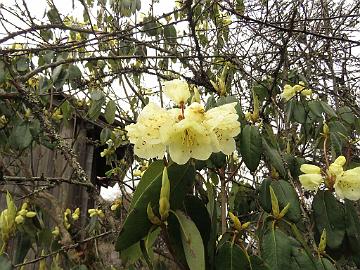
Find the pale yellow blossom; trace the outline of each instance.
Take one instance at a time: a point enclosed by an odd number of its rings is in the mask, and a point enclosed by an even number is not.
[[[199,122],[203,122],[205,119],[205,110],[204,106],[196,102],[193,103],[185,109],[184,116],[185,114],[185,118]]]
[[[334,185],[335,191],[338,197],[342,199],[347,199],[355,201],[360,199],[360,167],[358,167],[353,169],[347,170],[340,176],[337,177]]]
[[[189,90],[189,86],[186,81],[184,81],[179,79],[175,79],[173,80],[164,82],[164,86],[163,90],[164,94],[168,97],[178,105],[186,103],[186,102],[191,95]]]
[[[302,164],[300,168],[301,171],[306,174],[320,174],[321,172],[321,168],[315,165],[309,164]]]
[[[294,88],[290,85],[286,84],[284,87],[283,91],[280,96],[287,101],[291,99],[294,95],[295,97],[296,92]]]
[[[305,189],[314,191],[318,189],[319,185],[322,183],[323,179],[323,178],[321,174],[302,174],[304,175],[300,175],[299,178],[301,184]]]
[[[173,120],[170,114],[164,109],[153,103],[149,103],[143,110],[140,114],[138,118],[138,122],[136,124],[132,124],[125,127],[128,133],[128,137],[130,142],[134,144],[134,152],[137,156],[148,159],[155,157],[159,159],[163,157],[166,149],[164,144],[161,139],[160,134],[160,128],[165,125],[172,125]]]
[[[212,148],[209,130],[202,124],[193,120],[186,118],[171,126],[167,126],[162,129],[161,135],[164,141],[168,146],[170,156],[175,163],[181,164],[185,164],[190,158],[194,158],[200,160],[205,160],[209,158],[212,152]]]
[[[222,151],[224,154],[229,155],[236,149],[236,146],[234,138],[236,136],[240,133],[240,124],[237,113],[235,109],[236,103],[230,103],[217,107],[213,108],[206,112],[206,118],[205,122],[211,131],[212,144],[214,152]]]
[[[299,180],[301,184],[305,189],[314,191],[317,190],[320,185],[323,181],[323,177],[321,174],[321,168],[315,165],[309,164],[302,164],[300,168],[300,169],[304,174],[299,176]]]

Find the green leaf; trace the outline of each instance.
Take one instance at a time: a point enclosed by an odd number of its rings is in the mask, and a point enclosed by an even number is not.
[[[174,25],[165,25],[164,28],[164,35],[166,40],[171,44],[172,44],[176,43],[177,33],[175,28]]]
[[[320,104],[323,109],[325,113],[332,117],[337,117],[337,115],[335,111],[325,102],[324,101],[320,101]]]
[[[92,119],[96,119],[100,116],[102,107],[105,103],[105,96],[103,92],[99,90],[91,92],[91,105],[88,112],[90,118]]]
[[[317,266],[317,270],[336,270],[336,267],[326,258],[320,258],[320,260],[319,258],[316,264]]]
[[[342,107],[337,110],[338,115],[347,123],[350,125],[354,124],[355,120],[355,117],[350,107],[346,106]]]
[[[319,101],[315,100],[311,101],[310,102],[309,100],[308,105],[312,113],[318,117],[322,117],[322,114],[324,111]]]
[[[269,92],[267,87],[266,86],[266,81],[261,81],[263,82],[257,83],[253,86],[253,90],[258,97],[261,102],[268,98],[269,96]]]
[[[73,270],[88,270],[88,268],[84,265],[80,265],[76,266],[70,269]]]
[[[52,76],[51,77],[53,82],[55,83],[58,79],[62,71],[63,66],[61,65],[57,66],[56,66],[52,72]]]
[[[100,134],[100,142],[103,144],[105,144],[107,140],[109,140],[111,137],[112,132],[111,129],[110,129],[106,127],[104,128],[103,128]]]
[[[17,234],[16,247],[17,247],[15,253],[14,258],[13,260],[15,264],[18,264],[23,262],[28,252],[31,247],[31,238],[24,232],[20,232],[20,230]]]
[[[270,270],[270,269],[267,264],[265,264],[263,260],[260,257],[256,256],[250,256],[251,265],[251,269],[254,270]]]
[[[190,195],[187,195],[184,201],[184,208],[185,212],[193,221],[198,229],[199,229],[201,236],[203,240],[204,246],[207,246],[210,236],[211,224],[211,220],[208,212],[204,204],[198,197]]]
[[[64,101],[60,107],[61,111],[63,114],[64,121],[65,120],[70,120],[70,119],[72,115],[72,113],[74,109],[73,107],[67,99],[66,101]]]
[[[353,202],[348,200],[345,200],[345,214],[346,234],[347,238],[354,257],[360,258],[360,222],[358,214]],[[357,263],[358,268],[359,266],[360,268],[360,260],[358,265]]]
[[[295,101],[294,102],[294,107],[292,116],[295,121],[302,124],[305,123],[307,114],[306,114],[304,106],[301,102]]]
[[[277,197],[279,203],[280,209],[282,209],[289,203],[290,203],[290,207],[287,212],[285,216],[285,218],[296,223],[297,222],[301,219],[301,212],[300,203],[298,197],[298,196],[295,190],[289,182],[283,180],[280,180],[276,181],[272,181],[271,186],[273,189]]]
[[[115,101],[111,100],[107,103],[107,105],[105,109],[105,116],[104,114],[106,121],[110,124],[114,123],[116,110],[116,105]]]
[[[96,91],[92,91],[91,94],[91,100],[95,101],[100,100],[104,98],[105,98],[105,96],[103,92],[104,91],[98,90],[94,90]]]
[[[16,69],[20,72],[24,72],[28,70],[29,66],[29,59],[24,57],[19,58],[16,62]]]
[[[16,148],[21,150],[27,148],[31,143],[33,139],[30,129],[29,123],[23,122],[13,128],[10,135],[10,142],[12,146]]]
[[[230,210],[234,210],[239,215],[245,215],[256,209],[256,200],[258,197],[256,193],[254,188],[250,185],[246,183],[233,183],[232,189],[230,193],[229,203],[230,205],[230,200],[232,200],[232,207],[230,207]]]
[[[187,216],[181,211],[177,210],[176,212],[176,216],[179,222],[181,230],[181,237],[185,255],[190,270],[205,270],[205,258],[204,247],[202,239],[199,231],[194,222]]]
[[[151,164],[142,177],[133,195],[133,198],[130,205],[128,215],[125,220],[116,242],[116,250],[121,251],[127,248],[133,244],[141,240],[148,232],[152,225],[148,219],[146,210],[149,201],[155,210],[158,204],[161,186],[163,167],[163,161],[156,161]],[[190,164],[180,165],[182,166],[172,163],[168,167],[168,174],[171,182],[170,201],[171,209],[176,209],[181,207],[186,192],[194,180],[194,169]]]
[[[273,228],[265,234],[261,243],[261,251],[262,257],[265,263],[269,265],[270,269],[283,270],[287,270],[291,269],[290,265],[291,253],[291,244],[288,236],[278,229],[273,229]]]
[[[120,255],[121,259],[124,264],[129,265],[133,264],[142,257],[142,253],[139,241],[137,243],[122,251]],[[147,235],[145,243],[146,248],[148,251],[150,254],[150,250],[160,232],[160,228],[158,228]]]
[[[324,191],[320,190],[322,191],[318,191],[314,198],[312,205],[314,213],[314,219],[317,231],[319,235],[320,235],[325,227],[328,237],[327,242],[327,246],[332,249],[336,249],[342,244],[345,234],[345,222],[344,209],[341,203],[337,201],[332,192],[328,191]]]
[[[82,74],[80,68],[75,65],[70,65],[68,69],[69,74],[68,78],[70,81],[75,80],[77,80],[81,78]]]
[[[243,270],[250,269],[249,262],[247,258],[242,249],[238,246],[229,242],[225,242],[219,249],[215,258],[215,269],[218,270],[236,270],[240,269]]]
[[[13,268],[12,264],[11,263],[11,262],[7,256],[8,255],[3,254],[1,255],[0,256],[0,269],[3,270],[12,270]]]
[[[304,270],[302,269],[311,270],[317,270],[316,263],[315,265],[314,259],[311,255],[307,254],[305,250],[302,247],[300,243],[294,240],[292,242],[293,244],[291,250],[291,268],[289,269],[295,269]]]
[[[262,144],[265,151],[264,153],[265,155],[268,159],[271,164],[272,164],[282,177],[286,178],[286,171],[279,151],[269,145],[265,138],[262,139]]]
[[[271,201],[270,190],[269,188],[271,184],[272,180],[270,179],[264,179],[261,184],[259,191],[259,201],[261,206],[266,212],[270,213],[272,208]]]
[[[243,129],[241,133],[240,146],[240,152],[246,165],[251,172],[254,172],[257,168],[260,162],[262,151],[262,142],[260,133],[257,127],[255,126],[250,125],[246,125]]]

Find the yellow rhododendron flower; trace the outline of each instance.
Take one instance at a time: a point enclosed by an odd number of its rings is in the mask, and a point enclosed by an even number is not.
[[[309,96],[312,95],[312,90],[310,89],[305,89],[301,91],[301,94],[305,96]]]
[[[209,158],[212,152],[212,148],[209,130],[202,124],[193,120],[186,118],[171,126],[167,126],[162,129],[161,136],[168,146],[170,155],[173,161],[179,164],[185,164],[190,158],[194,158],[200,160],[205,160]]]
[[[301,184],[305,189],[314,191],[318,189],[319,185],[323,182],[323,178],[321,174],[321,168],[315,165],[309,164],[302,164],[300,168],[300,169],[304,174],[299,176],[299,180]]]
[[[283,91],[280,96],[287,101],[289,101],[294,95],[295,97],[296,92],[294,88],[290,85],[286,84],[284,87]]]
[[[318,189],[319,185],[322,183],[323,179],[323,178],[321,174],[302,174],[304,175],[300,175],[299,178],[301,184],[305,189],[314,191]]]
[[[32,218],[36,216],[36,212],[30,211],[26,213],[26,217],[28,218]]]
[[[342,175],[344,171],[343,168],[346,162],[346,158],[344,156],[340,156],[331,164],[330,165],[328,169],[328,173],[332,176],[333,176],[337,177]]]
[[[186,103],[186,102],[191,95],[190,93],[189,86],[186,81],[184,81],[179,79],[175,79],[171,81],[164,82],[164,88],[163,90],[165,95],[175,102],[178,105]]]
[[[204,106],[196,102],[195,102],[190,105],[190,106],[186,108],[184,112],[185,118],[199,122],[203,122],[205,119],[205,110]]]
[[[149,103],[143,110],[140,114],[138,118],[138,122],[136,124],[132,124],[125,127],[127,131],[130,142],[134,144],[134,152],[137,156],[148,159],[156,157],[160,159],[164,156],[165,150],[165,146],[162,141],[160,135],[160,128],[165,125],[171,125],[173,121],[171,115],[164,109],[153,103]]]
[[[57,236],[60,234],[60,231],[58,226],[55,226],[54,230],[52,231],[52,235]]]
[[[105,216],[102,210],[98,209],[88,209],[89,216],[92,217],[97,216],[101,218],[104,218]]]
[[[80,208],[76,208],[72,215],[72,219],[75,221],[79,219],[80,215]]]
[[[211,138],[212,136],[213,151],[215,152],[222,151],[224,154],[229,155],[236,149],[235,141],[233,137],[237,136],[240,132],[240,124],[237,113],[235,109],[236,103],[230,103],[217,107],[213,108],[206,112],[206,124],[210,129],[213,132]]]
[[[15,221],[18,225],[23,223],[25,219],[24,218],[23,216],[19,215],[17,217],[16,215]]]
[[[315,165],[309,164],[302,164],[300,168],[301,171],[306,174],[320,174],[321,172],[321,168]]]
[[[287,101],[288,101],[293,97],[294,97],[296,93],[299,93],[305,96],[309,96],[312,94],[312,90],[310,89],[305,88],[305,84],[303,81],[299,81],[299,83],[293,86],[287,84],[284,86],[283,93],[281,93],[281,97]]]
[[[339,156],[334,162],[334,164],[336,164],[340,166],[344,166],[346,162],[346,158],[343,156]]]
[[[355,201],[360,199],[360,167],[358,167],[353,169],[347,170],[340,176],[338,176],[335,182],[334,188],[336,193],[339,198],[343,199],[347,199]]]

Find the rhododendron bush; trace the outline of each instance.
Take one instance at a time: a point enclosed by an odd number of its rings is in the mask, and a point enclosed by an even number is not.
[[[237,269],[266,270],[307,269],[312,270],[360,269],[360,95],[358,46],[360,5],[355,1],[276,1],[211,0],[143,1],[139,0],[35,1],[6,1],[0,5],[0,186],[0,269],[78,270],[97,269],[116,270],[127,269],[233,270]]]

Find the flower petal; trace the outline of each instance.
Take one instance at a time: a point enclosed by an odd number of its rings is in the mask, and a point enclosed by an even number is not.
[[[342,176],[338,177],[337,178],[334,186],[335,190],[336,193],[339,198],[344,199],[344,198],[355,201],[360,199],[360,167],[354,169],[345,171]]]
[[[304,175],[300,175],[299,178],[300,182],[305,189],[314,191],[318,189],[319,185],[322,183],[323,179],[321,175],[322,174],[302,174]]]
[[[300,171],[307,174],[320,174],[321,172],[321,168],[315,165],[309,164],[302,164],[300,168]]]

